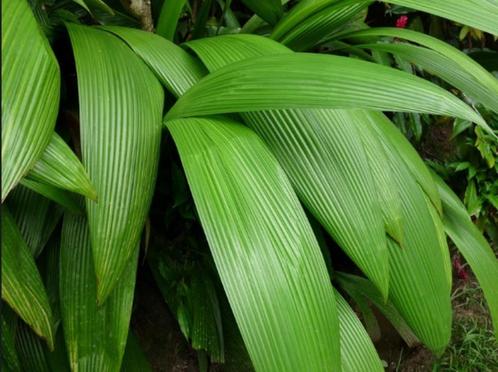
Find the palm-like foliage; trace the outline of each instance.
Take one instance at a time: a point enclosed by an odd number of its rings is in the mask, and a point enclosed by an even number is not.
[[[451,326],[451,268],[445,234],[451,238],[473,268],[487,297],[496,330],[498,326],[498,262],[487,242],[471,222],[459,200],[437,176],[432,175],[414,149],[382,111],[396,111],[451,116],[471,121],[496,138],[493,130],[474,108],[443,88],[411,74],[382,64],[381,54],[399,57],[446,81],[483,106],[497,112],[498,80],[469,57],[443,42],[415,31],[367,27],[360,17],[372,1],[354,0],[303,0],[285,13],[279,1],[243,1],[256,14],[242,30],[271,30],[267,36],[243,34],[194,39],[180,47],[172,42],[183,2],[165,0],[158,23],[158,34],[117,26],[88,26],[66,22],[76,66],[79,104],[79,134],[73,148],[79,155],[81,143],[81,161],[54,130],[60,95],[58,63],[26,0],[2,1],[2,163],[2,271],[2,296],[23,322],[48,343],[51,353],[12,313],[2,317],[3,362],[14,371],[27,360],[42,368],[81,371],[119,371],[124,355],[132,306],[139,245],[154,191],[163,128],[171,133],[179,154],[216,269],[251,361],[257,371],[328,370],[372,371],[383,367],[364,326],[337,289],[347,294],[362,308],[367,329],[372,315],[367,303],[375,303],[409,343],[420,341],[437,354],[443,351],[449,341]],[[193,284],[195,318],[191,327],[182,328],[192,339],[195,348],[216,352],[218,361],[224,359],[219,305],[212,285],[200,285],[205,270],[199,270]],[[425,1],[393,1],[498,34],[498,4],[493,1],[434,2]],[[333,271],[334,263],[326,264],[310,219],[319,223],[364,274],[366,278]],[[104,25],[103,11],[112,11],[103,1],[76,1]],[[127,360],[142,360],[133,339],[128,339]],[[319,45],[327,45],[341,55],[310,53]],[[48,267],[40,273],[34,261],[42,251]],[[62,232],[54,228],[62,217]]]

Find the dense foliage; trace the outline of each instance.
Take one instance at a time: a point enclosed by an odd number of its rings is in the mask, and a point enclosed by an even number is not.
[[[373,343],[379,332],[374,307],[387,318],[408,345],[423,344],[435,354],[442,354],[450,341],[452,271],[447,235],[470,265],[484,293],[498,337],[498,261],[488,241],[497,241],[498,203],[498,107],[497,52],[489,48],[498,34],[498,3],[494,0],[395,0],[390,5],[369,0],[232,1],[138,0],[10,0],[2,2],[2,367],[15,371],[141,371],[150,368],[130,328],[138,272],[148,270],[192,348],[198,351],[200,370],[207,370],[212,362],[230,368],[264,371],[376,371],[384,369]],[[454,147],[447,151],[429,146],[437,128],[448,128]],[[381,10],[397,27],[376,24],[372,14]],[[443,40],[476,44],[464,52]]]

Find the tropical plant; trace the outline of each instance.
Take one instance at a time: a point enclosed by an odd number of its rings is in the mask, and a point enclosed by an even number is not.
[[[242,6],[228,2],[164,0],[155,14],[148,1],[118,2],[98,0],[10,0],[2,2],[2,297],[2,361],[11,370],[119,371],[125,358],[123,369],[143,370],[145,361],[129,329],[141,240],[158,286],[193,347],[219,363],[231,353],[230,334],[239,332],[254,368],[259,371],[382,370],[382,363],[364,326],[343,295],[357,304],[370,335],[376,326],[370,304],[380,309],[410,345],[420,342],[438,355],[447,347],[451,329],[451,267],[446,235],[455,243],[477,276],[498,329],[498,260],[456,195],[426,165],[390,119],[392,111],[454,117],[473,123],[494,142],[496,134],[479,112],[448,90],[390,65],[389,56],[402,59],[449,83],[461,96],[470,97],[494,113],[498,112],[498,80],[471,58],[436,38],[412,30],[368,27],[363,20],[371,0],[304,0],[283,5],[278,1],[242,1],[255,14],[241,26],[235,10]],[[498,36],[498,3],[494,0],[427,1],[395,0],[390,3],[419,9]],[[175,201],[159,214],[173,226],[180,215],[190,237],[179,242],[201,252],[196,259],[162,247],[147,216],[162,209],[161,199],[166,191]],[[339,271],[329,247],[336,243],[355,265]],[[163,167],[174,176],[155,181]],[[204,234],[190,234],[200,222]],[[173,151],[171,137],[178,152],[183,172]]]

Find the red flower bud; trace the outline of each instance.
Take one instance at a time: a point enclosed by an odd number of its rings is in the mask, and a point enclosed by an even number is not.
[[[404,15],[402,16],[400,16],[396,21],[396,27],[401,28],[405,28],[407,26],[408,22],[408,16]]]

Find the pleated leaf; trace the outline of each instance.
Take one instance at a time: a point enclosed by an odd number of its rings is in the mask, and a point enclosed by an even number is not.
[[[367,48],[373,50],[390,53],[407,61],[415,64],[424,70],[441,78],[460,90],[475,100],[485,105],[496,112],[498,112],[498,81],[495,77],[489,76],[494,80],[494,84],[486,85],[481,81],[476,79],[469,71],[461,68],[459,64],[450,57],[429,49],[409,44],[394,44],[380,43],[378,44],[370,44],[358,45],[357,47]]]
[[[117,35],[123,39],[145,62],[154,72],[163,85],[173,94],[177,97],[182,95],[194,84],[202,77],[206,74],[204,67],[193,57],[180,47],[161,37],[148,32],[129,28],[107,26],[104,29]]]
[[[126,345],[133,300],[138,252],[136,249],[119,279],[118,284],[103,305],[97,306],[97,285],[92,256],[91,241],[86,217],[69,214],[64,215],[60,252],[60,300],[63,328],[70,366],[72,371],[115,371],[119,371]]]
[[[287,173],[300,199],[354,261],[376,284],[387,298],[389,271],[387,246],[378,195],[381,191],[376,185],[376,181],[371,174],[369,157],[364,145],[354,127],[349,123],[350,119],[348,111],[328,110],[311,110],[281,110],[250,112],[241,115],[245,122],[264,140]],[[211,71],[215,71],[227,64],[264,54],[291,53],[288,49],[277,43],[265,38],[246,35],[229,35],[189,42],[188,46],[194,50]],[[371,148],[369,153],[376,152]]]
[[[1,264],[2,270],[2,297],[21,318],[32,328],[37,335],[45,339],[50,348],[53,349],[54,345],[54,323],[46,291],[32,255],[26,244],[23,240],[19,229],[10,213],[5,206],[2,206],[1,220],[2,244],[2,260]]]
[[[54,186],[29,179],[30,178],[25,178],[20,181],[21,185],[57,203],[73,213],[83,214],[84,210],[83,206],[78,202],[78,197],[74,194],[68,191],[60,189]]]
[[[356,372],[371,372],[384,370],[381,361],[369,336],[355,313],[351,308],[343,297],[335,290],[336,303],[339,319],[341,343],[341,362],[343,371]]]
[[[328,0],[322,2],[325,6],[315,13],[315,8],[310,8],[310,14],[303,13],[302,17],[293,20],[294,27],[289,28],[290,23],[282,19],[282,22],[288,30],[286,34],[280,35],[282,26],[277,26],[272,37],[273,38],[295,50],[300,51],[305,50],[313,46],[318,42],[348,22],[371,4],[372,0]]]
[[[482,234],[472,222],[463,204],[448,186],[439,178],[439,177],[433,176],[436,181],[443,205],[443,219],[445,230],[448,235],[462,254],[476,276],[482,289],[490,311],[495,331],[495,336],[498,340],[498,259],[488,243]]]
[[[26,178],[42,183],[46,183],[53,186],[80,194],[94,200],[98,199],[96,193],[83,166],[77,157],[70,148],[60,136],[54,132],[50,142],[41,156],[28,174]]]
[[[187,0],[165,0],[162,5],[156,28],[156,33],[161,36],[173,42],[179,18]]]
[[[381,295],[372,284],[372,283],[365,279],[354,275],[339,272],[336,278],[339,284],[351,297],[355,298],[355,294],[361,296],[374,304],[389,321],[407,344],[409,347],[413,347],[420,343],[419,341],[395,307],[390,301],[386,302],[383,299]]]
[[[228,65],[210,74],[204,78],[177,101],[167,115],[168,120],[181,117],[287,108],[368,108],[378,110],[416,112],[422,112],[459,117],[487,126],[481,117],[468,106],[446,91],[431,83],[404,72],[372,63],[339,56],[295,53],[288,55],[278,55],[253,58]]]
[[[20,361],[15,346],[15,338],[17,326],[17,315],[2,302],[2,309],[0,317],[0,344],[1,350],[0,359],[2,364],[2,368],[8,371],[16,372],[20,371]]]
[[[134,254],[137,247],[154,190],[158,161],[164,93],[158,81],[142,61],[118,38],[105,31],[89,27],[69,24],[68,28],[76,61],[80,109],[80,126],[83,163],[97,192],[98,204],[87,199],[86,206],[98,286],[97,290],[98,302],[102,303],[118,282],[124,269]]]
[[[445,253],[446,245],[442,246],[440,224],[434,223],[434,214],[424,192],[409,170],[393,145],[387,142],[383,142],[393,173],[393,180],[399,194],[401,203],[401,216],[403,223],[403,243],[402,248],[392,240],[388,238],[388,247],[390,255],[390,285],[389,298],[418,338],[429,348],[436,353],[442,352],[448,343],[451,330],[451,310],[450,295],[451,283],[448,278],[445,268],[448,264],[449,255]],[[357,119],[352,121],[350,125],[357,125],[362,136],[373,136],[380,138],[375,129],[382,120],[384,114],[372,113],[360,110],[356,110],[351,113]]]
[[[62,332],[58,331],[54,350],[50,351],[32,331],[32,330],[23,323],[19,323],[16,339],[16,347],[21,363],[22,371],[39,372],[70,372],[69,365],[68,365]]]
[[[7,200],[7,204],[18,227],[24,240],[29,248],[31,253],[35,258],[39,255],[62,216],[62,209],[55,206],[50,200],[31,190],[19,184],[12,192]]]
[[[304,213],[283,170],[256,135],[249,129],[227,119],[192,118],[172,121],[167,124],[177,146],[206,236],[224,288],[246,346],[256,370],[267,371],[322,370],[328,369],[338,370],[340,365],[337,315],[333,292],[319,247]]]
[[[259,16],[270,24],[274,24],[278,22],[283,13],[281,0],[267,0],[263,1],[259,0],[241,0],[245,5]]]
[[[121,372],[152,372],[152,369],[144,353],[141,348],[137,338],[132,331],[129,331],[128,338],[125,351],[122,365]]]
[[[389,0],[388,2],[393,4],[400,5],[423,11],[429,13],[461,23],[472,27],[477,28],[498,36],[498,2],[495,0],[447,0],[443,1],[423,0]]]
[[[60,74],[58,64],[47,40],[37,22],[26,0],[2,1],[2,157],[2,201],[34,164],[50,141],[55,124],[59,105]]]

